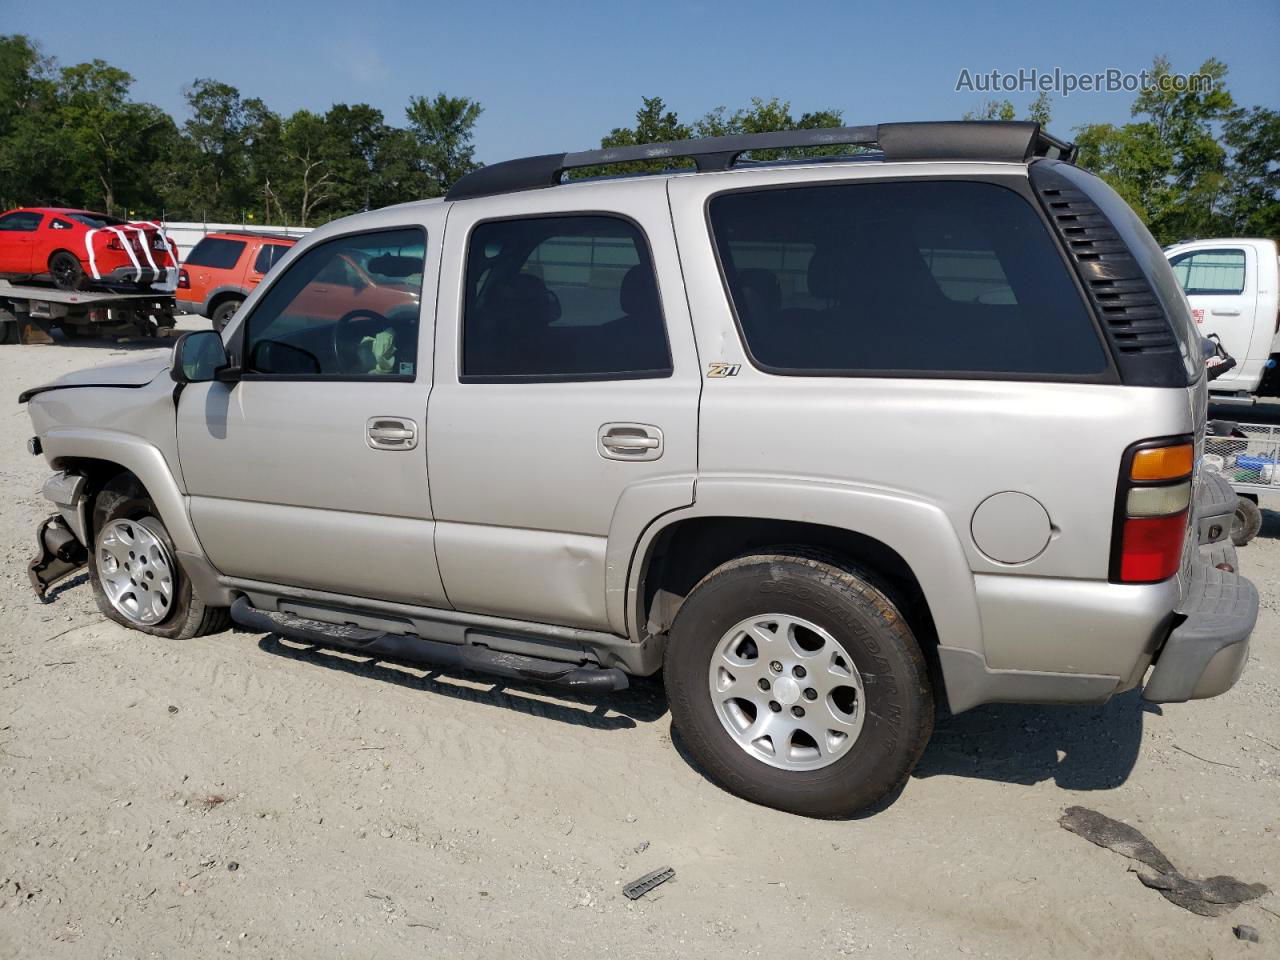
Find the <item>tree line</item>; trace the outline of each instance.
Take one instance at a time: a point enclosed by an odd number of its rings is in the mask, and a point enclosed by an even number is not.
[[[21,204],[81,206],[114,214],[174,220],[255,221],[310,226],[358,211],[440,194],[455,180],[474,168],[472,134],[482,106],[468,98],[445,95],[411,97],[400,126],[369,104],[336,104],[323,114],[301,109],[285,117],[263,102],[215,79],[197,79],[183,92],[191,116],[180,124],[159,107],[130,99],[132,75],[101,60],[59,67],[23,35],[0,36],[0,210]]]
[[[440,194],[475,167],[473,135],[483,107],[473,99],[445,94],[411,97],[398,124],[368,104],[335,104],[323,113],[300,109],[287,116],[215,79],[197,79],[184,92],[190,117],[181,123],[156,106],[130,99],[131,75],[101,60],[60,67],[24,35],[0,36],[0,209],[26,204],[82,206],[119,214],[174,220],[252,221],[310,226],[361,210]],[[1280,236],[1280,113],[1267,107],[1238,105],[1226,87],[1227,65],[1211,58],[1197,71],[1215,78],[1211,89],[1179,89],[1154,84],[1136,95],[1127,124],[1086,124],[1071,131],[1080,148],[1079,164],[1103,177],[1130,203],[1162,243],[1193,236],[1235,235]],[[787,101],[757,98],[738,110],[720,107],[686,123],[659,97],[645,97],[631,125],[615,127],[600,139],[603,147],[735,134],[842,125],[842,112],[832,107],[794,115]],[[982,103],[967,119],[1014,119],[1018,112],[1009,100]],[[1052,119],[1052,99],[1043,92],[1028,104],[1023,116],[1047,126]],[[662,164],[653,161],[582,171],[578,175],[639,171]],[[1156,77],[1173,72],[1168,59],[1157,57],[1152,68]],[[757,159],[793,152],[775,151]]]

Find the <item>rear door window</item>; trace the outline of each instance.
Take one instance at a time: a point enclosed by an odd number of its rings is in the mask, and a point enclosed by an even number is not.
[[[469,241],[464,315],[462,369],[463,379],[554,381],[590,379],[632,379],[671,376],[672,363],[656,280],[646,240],[639,226],[618,216],[578,215],[487,221],[476,226]]]
[[[245,241],[223,238],[206,237],[198,242],[186,259],[186,265],[222,269],[229,269],[235,267],[246,245]]]
[[[1100,336],[1053,238],[1032,206],[1014,191],[989,182],[924,181],[851,183],[724,193],[710,200],[710,221],[725,280],[749,353],[757,365],[770,372],[815,375],[1087,376],[1101,373],[1109,367]]]
[[[1179,283],[1187,295],[1236,295],[1244,292],[1245,284],[1246,256],[1243,249],[1212,249],[1179,254],[1171,259],[1170,264]]]
[[[281,259],[291,247],[279,244],[264,244],[260,249],[255,259],[254,266],[254,272],[265,275],[277,261]]]

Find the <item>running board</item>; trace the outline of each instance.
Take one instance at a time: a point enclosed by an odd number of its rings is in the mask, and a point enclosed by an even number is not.
[[[577,664],[497,651],[484,646],[444,643],[409,634],[393,634],[354,626],[326,623],[285,613],[264,611],[252,606],[246,597],[241,596],[231,605],[230,616],[236,623],[254,631],[274,634],[305,643],[343,648],[364,654],[446,668],[466,670],[526,681],[594,692],[610,692],[626,689],[629,684],[627,675],[617,668]]]

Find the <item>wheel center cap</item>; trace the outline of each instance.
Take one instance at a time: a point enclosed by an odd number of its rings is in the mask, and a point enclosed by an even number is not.
[[[790,677],[784,676],[777,679],[773,685],[774,698],[784,706],[792,706],[800,700],[801,692],[799,684]]]

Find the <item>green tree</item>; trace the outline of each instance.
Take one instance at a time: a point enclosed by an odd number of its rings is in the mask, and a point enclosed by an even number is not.
[[[1261,107],[1233,111],[1224,127],[1224,140],[1233,153],[1227,172],[1227,199],[1223,209],[1230,224],[1229,234],[1280,238],[1280,112]]]
[[[1135,121],[1123,125],[1091,124],[1076,128],[1076,140],[1080,147],[1079,163],[1106,179],[1143,218],[1158,240],[1165,243],[1189,236],[1210,236],[1223,230],[1227,223],[1228,155],[1215,132],[1234,110],[1235,104],[1225,85],[1226,65],[1215,59],[1207,60],[1197,72],[1211,80],[1203,89],[1174,83],[1169,60],[1157,56],[1152,67],[1154,82],[1138,94],[1130,110]]]
[[[623,147],[688,139],[694,135],[692,128],[680,121],[676,113],[667,109],[665,102],[660,96],[642,97],[642,107],[635,113],[635,127],[615,127],[601,139],[601,148]],[[678,167],[691,167],[693,162],[685,160],[652,160],[606,165],[581,169],[574,172],[575,177],[651,172]]]
[[[324,117],[307,110],[299,110],[284,121],[282,142],[286,163],[283,186],[284,196],[298,215],[298,223],[304,227],[314,220],[316,209],[332,200],[337,193],[338,185],[336,181],[329,130]]]
[[[183,126],[181,142],[175,143],[161,177],[167,206],[204,220],[239,219],[245,209],[256,209],[263,195],[262,185],[270,179],[273,167],[280,161],[281,120],[259,98],[243,98],[236,87],[206,78],[196,80],[184,94],[192,115]]]
[[[154,198],[148,183],[150,170],[174,125],[170,116],[151,104],[131,102],[127,96],[133,81],[129,74],[98,59],[88,63],[62,68],[57,83],[56,97],[59,132],[58,143],[63,151],[61,169],[62,195],[71,203],[102,208],[107,214],[136,207],[150,208]]]
[[[1017,112],[1011,100],[986,100],[978,110],[965,112],[961,118],[965,120],[995,120],[1012,121],[1017,119]],[[1028,105],[1024,119],[1039,123],[1043,127],[1047,127],[1051,119],[1052,109],[1052,99],[1047,92],[1042,91]]]
[[[43,160],[51,151],[50,128],[46,121],[53,99],[54,87],[50,62],[27,37],[20,35],[0,35],[0,207],[5,209],[20,204],[46,199],[47,173]]]
[[[722,105],[704,115],[694,126],[695,136],[705,137],[761,133],[803,129],[839,128],[843,122],[842,112],[832,109],[804,113],[798,119],[793,116],[790,102],[775,97],[768,100],[755,96],[748,107],[740,109],[731,114]],[[807,155],[827,155],[850,152],[846,147],[823,147],[783,150],[752,151],[751,158],[757,160],[772,160],[788,157],[801,157]]]
[[[1048,91],[1041,91],[1028,106],[1027,119],[1039,123],[1042,128],[1047,128],[1051,122],[1052,114],[1052,99]]]
[[[429,178],[434,195],[443,194],[455,181],[480,166],[473,159],[474,150],[473,139],[475,125],[483,109],[477,102],[465,97],[452,97],[440,92],[433,98],[413,96],[406,109],[409,128],[417,139],[420,152],[420,168]]]
[[[1002,100],[986,100],[977,111],[968,111],[961,117],[965,120],[1000,120],[1011,121],[1016,119],[1016,111],[1012,102],[1007,99]]]

